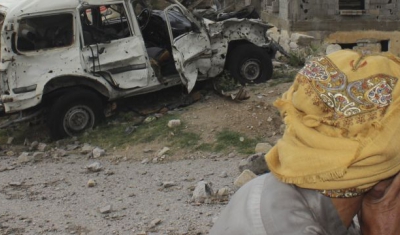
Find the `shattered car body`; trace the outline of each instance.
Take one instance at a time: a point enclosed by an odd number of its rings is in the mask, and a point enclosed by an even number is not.
[[[215,22],[195,16],[176,0],[161,13],[153,14],[152,9],[138,7],[137,1],[127,0],[66,0],[62,1],[42,0],[0,0],[1,51],[0,78],[0,110],[3,115],[17,113],[21,115],[15,122],[28,120],[44,110],[52,138],[76,135],[95,125],[104,117],[105,109],[110,102],[122,98],[151,92],[180,84],[184,84],[190,93],[197,81],[216,77],[226,69],[241,83],[264,82],[272,76],[272,59],[276,51],[265,33],[271,26],[256,20],[240,19],[231,19]],[[185,18],[184,28],[178,29],[175,25],[173,15]]]

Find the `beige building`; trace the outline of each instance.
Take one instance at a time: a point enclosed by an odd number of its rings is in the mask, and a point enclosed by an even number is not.
[[[261,18],[279,28],[281,33],[290,38],[292,33],[303,33],[314,37],[317,41],[326,43],[339,44],[342,48],[367,47],[374,51],[389,51],[400,56],[400,0],[262,0],[261,5]]]

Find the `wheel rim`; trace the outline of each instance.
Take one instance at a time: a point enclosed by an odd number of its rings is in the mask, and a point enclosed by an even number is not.
[[[93,128],[95,121],[95,117],[93,111],[87,106],[82,105],[78,106],[75,106],[70,109],[69,109],[64,118],[63,124],[65,132],[70,136],[72,136],[75,134],[80,133],[85,130],[88,129]]]
[[[243,78],[249,81],[253,81],[257,79],[260,76],[261,72],[261,64],[259,60],[255,59],[248,59],[242,66],[240,72]]]

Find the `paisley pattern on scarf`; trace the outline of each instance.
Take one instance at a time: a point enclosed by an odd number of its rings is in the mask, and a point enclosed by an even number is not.
[[[370,77],[349,83],[345,74],[339,69],[326,57],[320,57],[306,63],[306,64],[299,72],[299,83],[310,86],[308,90],[309,95],[318,94],[318,99],[313,98],[314,104],[319,106],[326,105],[327,107],[321,107],[327,112],[331,112],[334,120],[345,117],[350,117],[355,115],[362,114],[387,107],[392,102],[392,91],[398,80],[396,77],[383,74],[377,74]]]

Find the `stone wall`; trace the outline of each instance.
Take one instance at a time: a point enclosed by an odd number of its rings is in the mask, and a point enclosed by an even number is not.
[[[391,52],[400,55],[400,41],[398,40],[400,31],[400,0],[365,0],[364,3],[350,9],[346,9],[347,5],[343,1],[341,4],[338,0],[263,0],[261,18],[265,21],[276,26],[280,32],[290,38],[292,33],[299,32],[308,35],[313,36],[317,41],[330,43],[363,45],[362,40],[375,41],[382,46],[380,48]],[[278,1],[279,5],[279,11],[273,9],[273,4]]]

